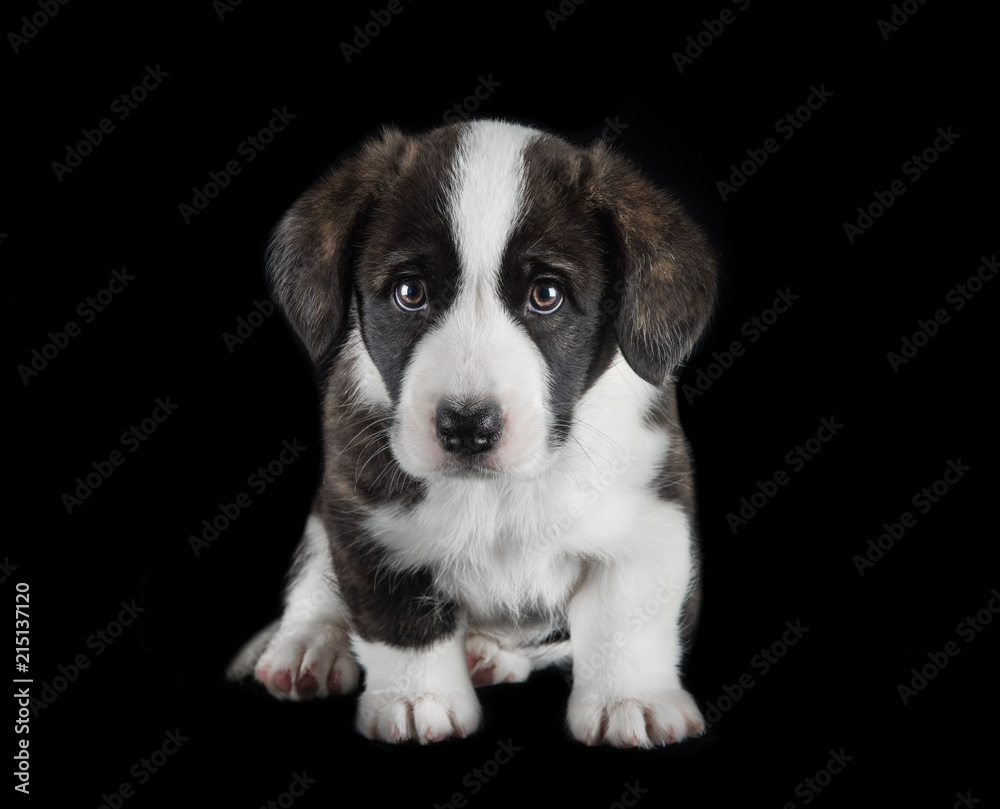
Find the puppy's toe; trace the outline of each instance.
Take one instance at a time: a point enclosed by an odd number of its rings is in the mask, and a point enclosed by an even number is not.
[[[646,705],[646,719],[647,733],[652,743],[657,745],[670,744],[704,733],[704,720],[696,703],[689,693],[682,689],[675,689],[659,695]]]

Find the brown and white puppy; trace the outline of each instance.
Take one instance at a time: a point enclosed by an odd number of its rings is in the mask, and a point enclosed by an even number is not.
[[[235,677],[252,671],[274,696],[295,700],[353,691],[366,671],[356,727],[371,738],[428,742],[472,733],[481,721],[476,685],[525,680],[533,668],[571,661],[574,681],[568,708],[569,730],[581,742],[646,747],[680,740],[703,729],[700,711],[679,680],[684,636],[698,604],[691,466],[678,420],[672,374],[704,328],[714,300],[714,264],[704,238],[678,206],[601,143],[584,149],[530,127],[484,120],[451,125],[412,137],[390,129],[306,193],[279,224],[271,245],[268,268],[275,296],[320,370],[325,462],[323,479],[292,569],[283,617],[249,643],[230,671]]]

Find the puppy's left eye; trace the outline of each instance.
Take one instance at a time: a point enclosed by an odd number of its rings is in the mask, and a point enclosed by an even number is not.
[[[548,314],[557,310],[562,304],[564,297],[563,291],[558,284],[550,280],[545,280],[534,283],[529,296],[528,307],[531,311],[540,314]]]

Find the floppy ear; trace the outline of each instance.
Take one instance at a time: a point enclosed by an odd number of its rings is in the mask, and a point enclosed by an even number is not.
[[[597,143],[590,150],[589,196],[610,229],[611,259],[616,275],[614,287],[619,306],[614,326],[620,350],[627,363],[645,380],[656,386],[664,382],[689,353],[709,320],[715,297],[715,259],[703,234],[676,203],[646,180],[628,160],[611,152],[605,144]]]
[[[266,270],[274,298],[305,345],[313,361],[318,365],[338,341],[346,323],[351,297],[351,262],[355,238],[366,215],[395,171],[401,156],[409,145],[409,139],[394,129],[386,129],[379,138],[368,143],[356,154],[311,188],[293,205],[273,232],[267,253]]]

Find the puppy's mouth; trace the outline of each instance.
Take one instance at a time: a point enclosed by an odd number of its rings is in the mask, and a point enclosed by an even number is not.
[[[475,478],[479,477],[493,479],[503,475],[505,471],[493,452],[488,451],[473,455],[457,456],[446,456],[437,472],[445,477],[460,478]]]

